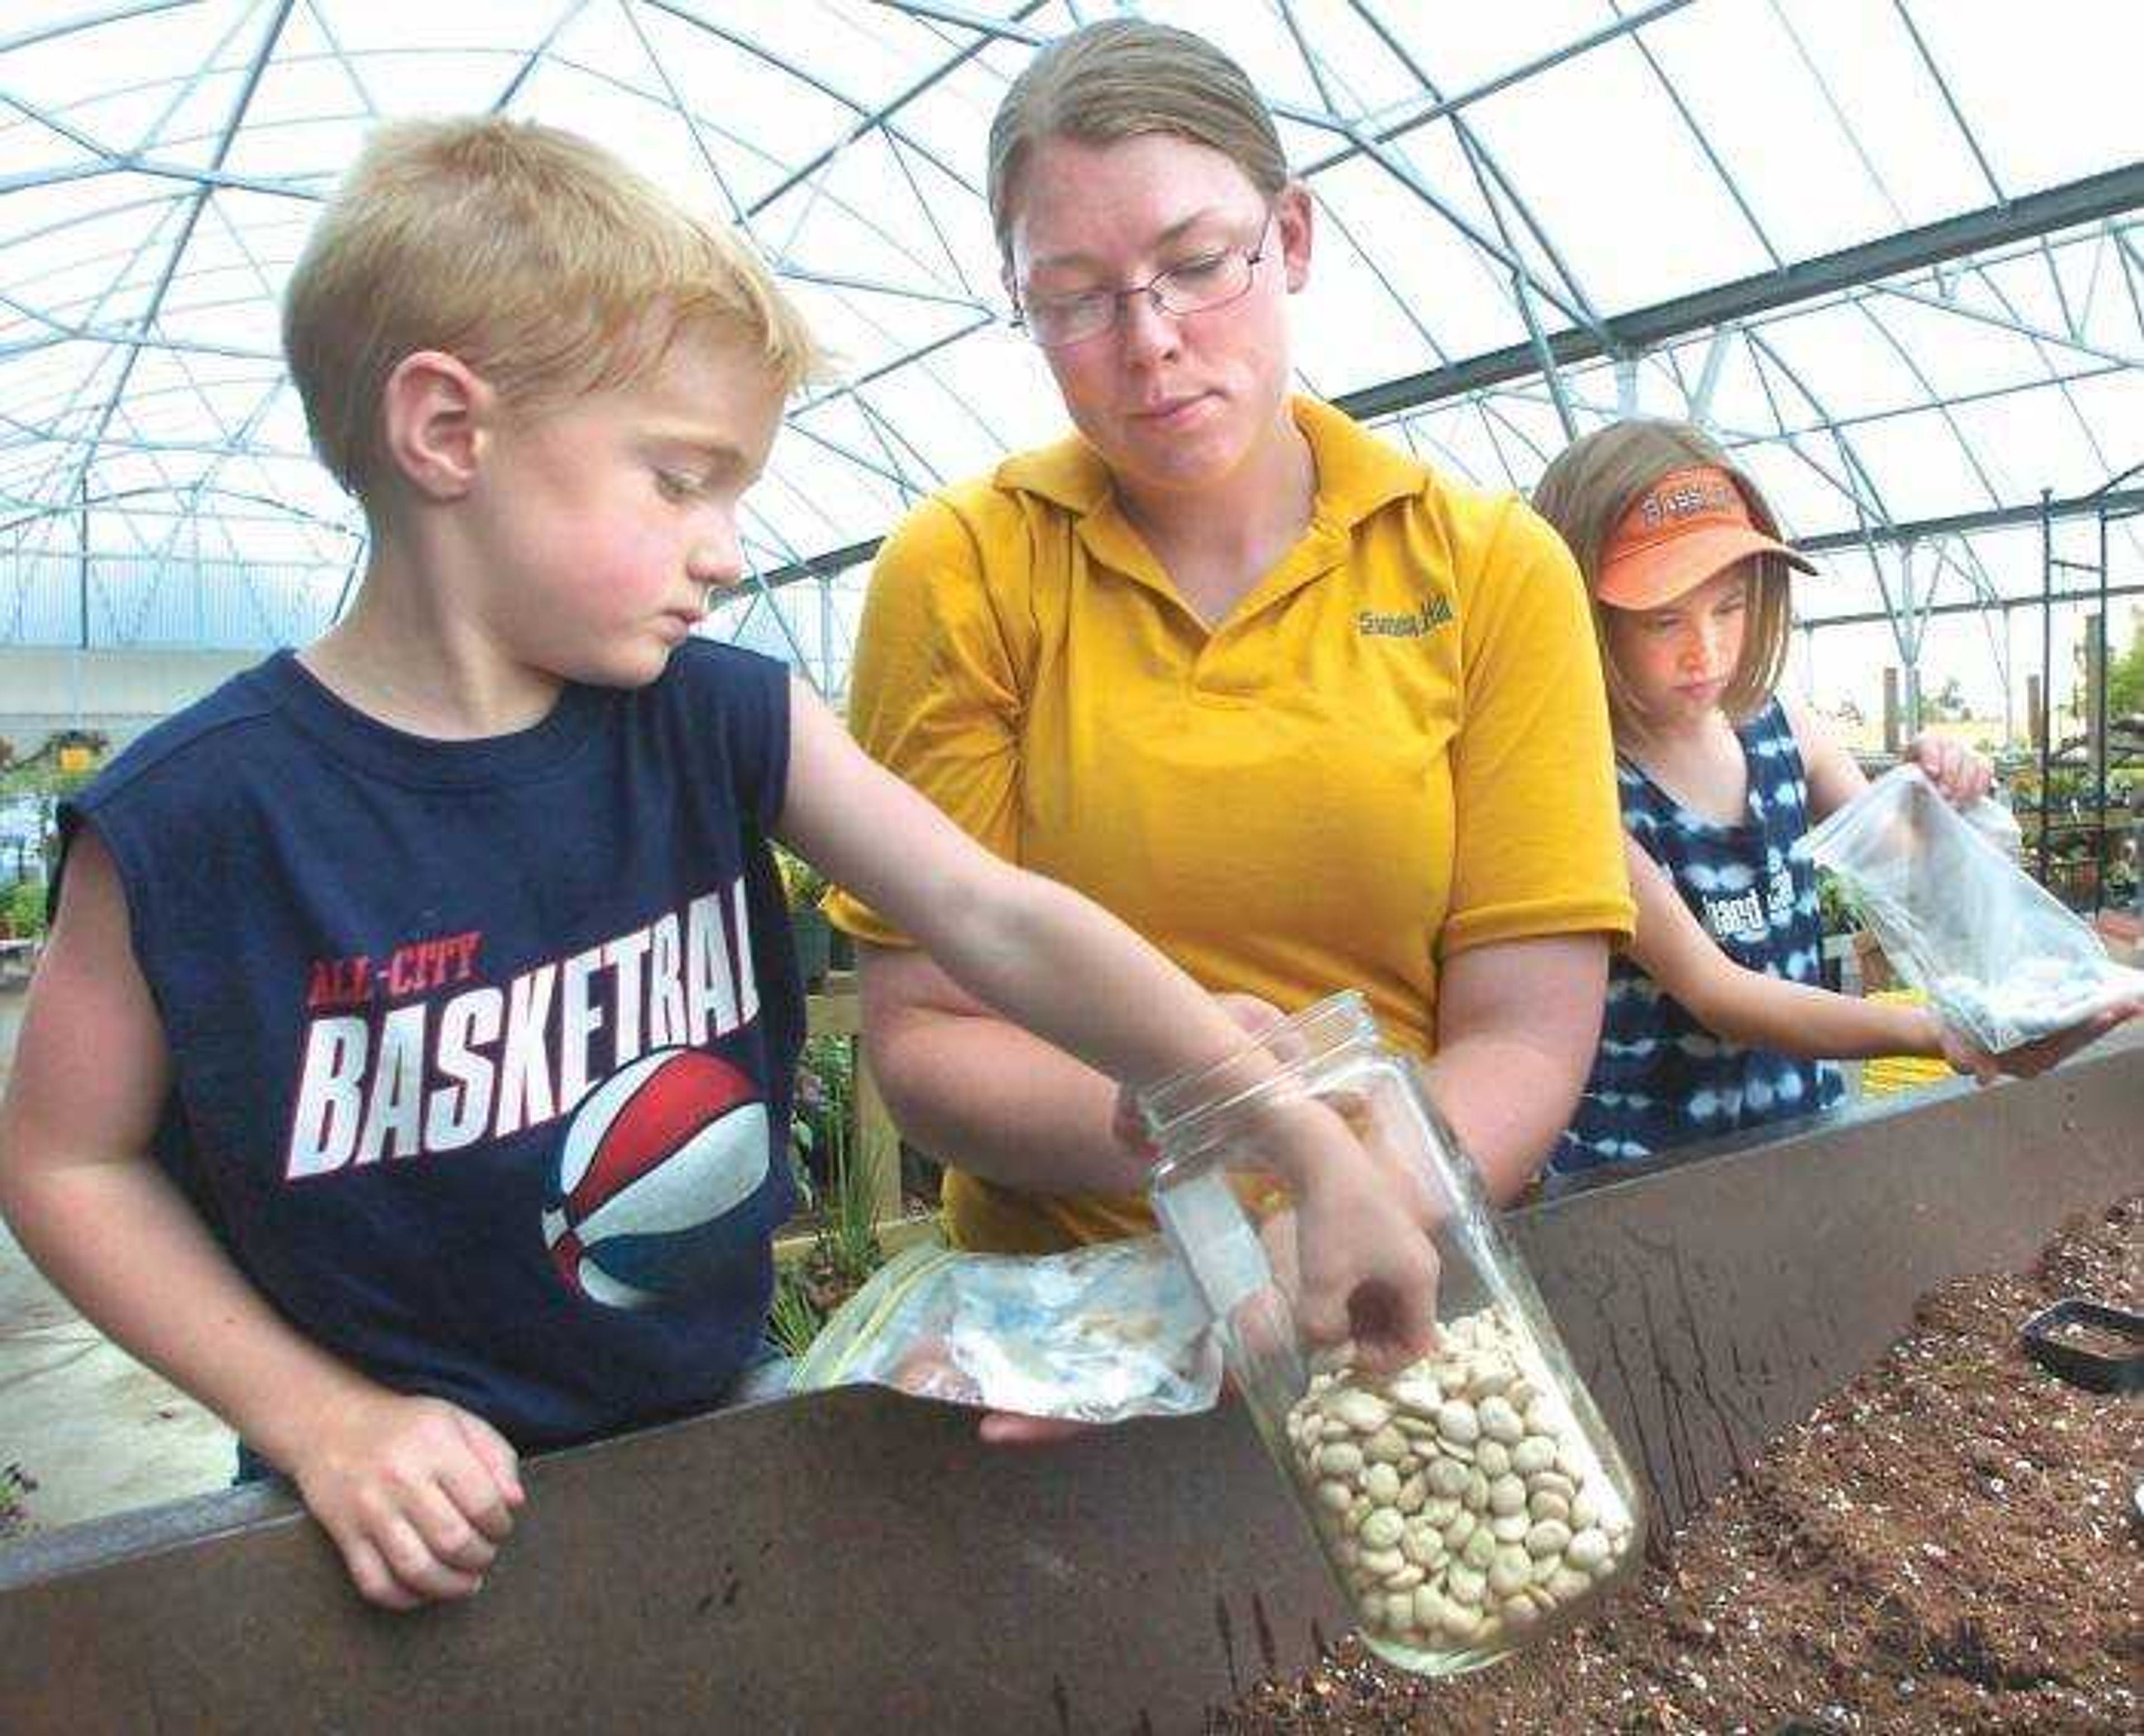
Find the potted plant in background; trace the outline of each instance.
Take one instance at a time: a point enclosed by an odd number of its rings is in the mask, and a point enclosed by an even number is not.
[[[820,905],[829,889],[825,877],[809,864],[777,845],[775,851],[789,911],[792,940],[800,975],[809,988],[822,987],[830,966],[832,929]]]

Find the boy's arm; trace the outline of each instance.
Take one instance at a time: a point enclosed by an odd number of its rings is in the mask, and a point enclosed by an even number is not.
[[[445,1404],[390,1393],[295,1333],[245,1280],[148,1150],[170,1082],[170,1060],[156,1009],[133,955],[124,898],[107,850],[87,827],[72,841],[57,921],[37,973],[0,1117],[0,1206],[29,1255],[85,1316],[123,1347],[201,1400],[297,1480],[308,1504],[335,1538],[364,1595],[395,1608],[473,1591],[521,1496],[510,1447],[478,1419]]]
[[[867,757],[806,687],[792,681],[787,798],[777,830],[785,841],[862,900],[915,935],[966,992],[1114,1078],[1137,1084],[1223,1059],[1243,1048],[1242,1029],[1216,999],[1119,921],[1070,890],[1008,865],[975,843],[926,800]],[[1303,1203],[1306,1228],[1301,1318],[1312,1337],[1339,1339],[1353,1323],[1369,1357],[1407,1360],[1427,1347],[1434,1276],[1427,1189],[1415,1178],[1394,1175],[1348,1134],[1339,1118],[1313,1101],[1274,1104],[1262,1128],[1262,1149]],[[997,1065],[1003,1055],[988,1049],[969,1065]],[[1246,1059],[1246,1085],[1260,1064]]]

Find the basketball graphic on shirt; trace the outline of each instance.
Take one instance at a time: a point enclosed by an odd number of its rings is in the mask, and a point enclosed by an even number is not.
[[[767,1235],[758,1213],[746,1208],[769,1174],[769,1123],[767,1109],[752,1082],[734,1066],[702,1051],[673,1047],[643,1055],[616,1073],[582,1101],[563,1140],[556,1193],[543,1212],[543,1231],[555,1267],[570,1286],[590,1299],[613,1307],[639,1310],[686,1299],[719,1282],[733,1261]]]

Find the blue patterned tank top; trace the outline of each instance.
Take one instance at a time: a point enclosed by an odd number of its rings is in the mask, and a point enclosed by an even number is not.
[[[1826,1108],[1838,1102],[1844,1089],[1838,1068],[1717,1039],[1635,965],[1620,955],[1611,961],[1601,1040],[1576,1114],[1551,1158],[1555,1173],[1569,1173]],[[1747,768],[1747,811],[1739,822],[1725,826],[1690,811],[1628,761],[1617,761],[1622,821],[1630,836],[1660,865],[1705,930],[1737,964],[1794,981],[1820,985],[1821,926],[1807,836],[1809,828],[1804,767],[1784,708],[1774,699],[1737,731]]]

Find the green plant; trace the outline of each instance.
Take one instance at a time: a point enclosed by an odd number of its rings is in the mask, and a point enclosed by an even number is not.
[[[38,939],[46,933],[46,885],[40,880],[22,880],[0,891],[0,935]]]
[[[17,1463],[10,1463],[0,1470],[0,1539],[28,1529],[29,1519],[23,1497],[37,1487],[37,1482]]]
[[[834,1126],[848,1114],[854,1091],[854,1039],[840,1034],[824,1034],[807,1039],[800,1054],[796,1073],[792,1127],[792,1157],[806,1208],[816,1205],[822,1181],[831,1183],[831,1170],[826,1165]]]
[[[2131,644],[2126,653],[2110,660],[2107,675],[2107,712],[2111,719],[2144,714],[2144,621],[2133,627]]]
[[[819,1241],[834,1277],[846,1285],[859,1285],[885,1258],[877,1235],[876,1192],[869,1163],[854,1148],[848,1101],[845,1094],[839,1112],[828,1123],[830,1139],[827,1158],[829,1187],[819,1229]]]
[[[787,1269],[778,1272],[769,1318],[769,1329],[784,1353],[793,1359],[802,1357],[825,1322],[804,1279]]]
[[[831,887],[826,879],[816,868],[777,843],[772,848],[788,908],[792,910],[816,910]]]
[[[1849,934],[1861,926],[1850,895],[1843,882],[1828,869],[1819,868],[1815,872],[1821,929],[1825,935]]]

